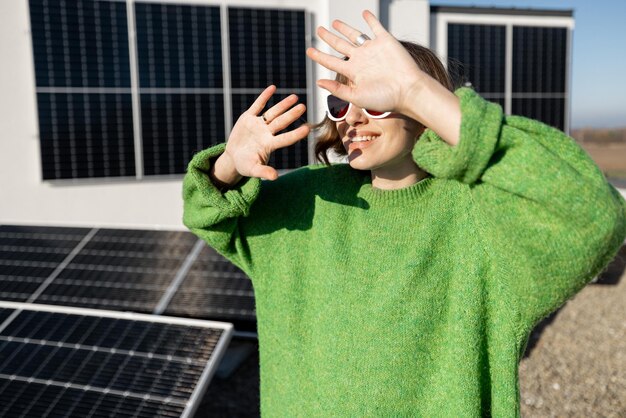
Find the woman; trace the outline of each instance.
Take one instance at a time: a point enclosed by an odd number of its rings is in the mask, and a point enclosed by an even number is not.
[[[346,150],[349,164],[312,165],[277,178],[276,170],[266,165],[270,152],[306,137],[306,126],[275,136],[305,111],[294,95],[261,114],[275,88],[271,85],[238,120],[228,141],[194,155],[184,180],[184,224],[249,275],[255,288],[261,372],[261,414],[269,416],[519,416],[518,365],[532,327],[589,282],[615,255],[626,234],[626,203],[585,153],[566,134],[531,119],[504,115],[500,106],[485,101],[468,87],[450,91],[447,78],[415,56],[390,35],[370,12],[363,14],[375,37],[371,40],[341,21],[332,23],[345,40],[320,27],[318,35],[348,60],[332,57],[312,48],[306,52],[312,60],[346,77],[318,81],[318,85],[332,93],[329,112],[334,121],[317,151]]]

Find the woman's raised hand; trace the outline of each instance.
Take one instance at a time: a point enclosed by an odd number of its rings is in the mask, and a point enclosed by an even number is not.
[[[355,40],[362,33],[338,19],[333,22],[333,27],[347,39],[341,38],[322,27],[318,28],[317,35],[338,52],[350,59],[346,60],[326,54],[314,48],[307,49],[307,55],[316,62],[331,70],[347,77],[350,81],[350,85],[345,85],[333,80],[324,79],[318,80],[318,85],[335,95],[360,107],[381,111],[395,111],[402,114],[408,97],[414,97],[419,90],[421,80],[427,76],[417,65],[405,48],[388,32],[371,12],[366,10],[362,14],[375,37],[358,47]]]
[[[271,180],[275,180],[278,176],[277,170],[267,165],[271,154],[274,150],[292,145],[307,136],[310,130],[307,125],[303,125],[291,131],[277,135],[276,133],[286,128],[300,117],[306,111],[306,106],[301,103],[294,106],[298,100],[297,95],[291,95],[279,102],[264,113],[264,118],[260,115],[265,106],[276,90],[275,86],[271,85],[262,92],[249,109],[240,116],[233,128],[227,142],[223,156],[228,159],[230,168],[235,170],[239,175],[249,177],[258,177]]]

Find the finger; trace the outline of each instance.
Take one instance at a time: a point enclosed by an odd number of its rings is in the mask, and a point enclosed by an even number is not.
[[[340,58],[324,53],[320,51],[315,48],[310,47],[306,51],[307,56],[319,64],[331,70],[348,76],[349,68],[346,66],[347,62]]]
[[[282,100],[277,104],[264,113],[267,121],[272,121],[279,116],[285,112],[295,104],[298,100],[298,95],[293,94]]]
[[[270,85],[261,93],[250,107],[249,110],[251,112],[255,115],[258,115],[263,109],[276,90],[276,85]]]
[[[336,19],[332,23],[333,28],[335,29],[343,35],[348,39],[356,46],[356,38],[363,33],[356,29],[351,26],[340,20]]]
[[[332,33],[323,27],[320,26],[317,32],[319,37],[322,39],[334,49],[339,52],[346,56],[350,56],[355,47],[350,43]]]
[[[317,80],[317,85],[322,88],[329,91],[332,94],[344,100],[352,102],[352,89],[348,86],[337,81],[333,80],[323,79]]]
[[[291,124],[297,120],[306,110],[306,106],[301,103],[279,116],[275,119],[269,124],[270,131],[274,133],[286,128]]]
[[[251,168],[250,173],[252,177],[257,177],[265,179],[274,180],[278,178],[278,174],[276,170],[269,166],[259,164]]]
[[[387,33],[387,31],[384,27],[372,12],[368,10],[363,11],[363,16],[366,21],[368,25],[372,30],[375,36],[379,36]]]
[[[276,147],[275,149],[286,147],[292,145],[302,139],[306,137],[310,132],[310,127],[307,125],[302,125],[296,129],[274,137]]]

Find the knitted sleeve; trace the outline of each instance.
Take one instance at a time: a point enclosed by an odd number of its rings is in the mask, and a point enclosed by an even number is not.
[[[436,177],[458,180],[468,185],[474,206],[477,231],[482,236],[487,257],[491,257],[498,286],[511,298],[510,303],[516,307],[525,326],[530,327],[561,305],[597,275],[615,256],[626,236],[626,201],[607,180],[585,151],[564,133],[538,121],[519,116],[504,116],[500,106],[486,101],[471,89],[463,87],[454,92],[460,99],[462,117],[460,143],[451,147],[429,128],[423,133],[413,150],[413,157],[418,165]]]
[[[241,219],[249,215],[251,206],[258,196],[261,188],[261,180],[257,178],[244,177],[235,187],[222,193],[215,187],[208,176],[209,168],[225,149],[225,142],[196,153],[188,165],[187,172],[183,180],[183,224],[192,232],[206,242],[252,278],[252,269],[250,253],[245,236],[241,232]]]

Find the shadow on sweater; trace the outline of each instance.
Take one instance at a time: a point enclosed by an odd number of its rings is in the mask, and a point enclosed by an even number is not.
[[[306,231],[312,228],[317,201],[321,200],[342,206],[358,208],[365,210],[369,209],[369,203],[358,195],[367,174],[363,171],[353,169],[346,164],[337,164],[329,167],[317,166],[309,166],[300,168],[274,181],[266,181],[262,183],[263,191],[254,203],[255,217],[259,219],[273,219],[273,222],[251,222],[247,234],[251,236],[262,235],[274,232],[281,229]]]

